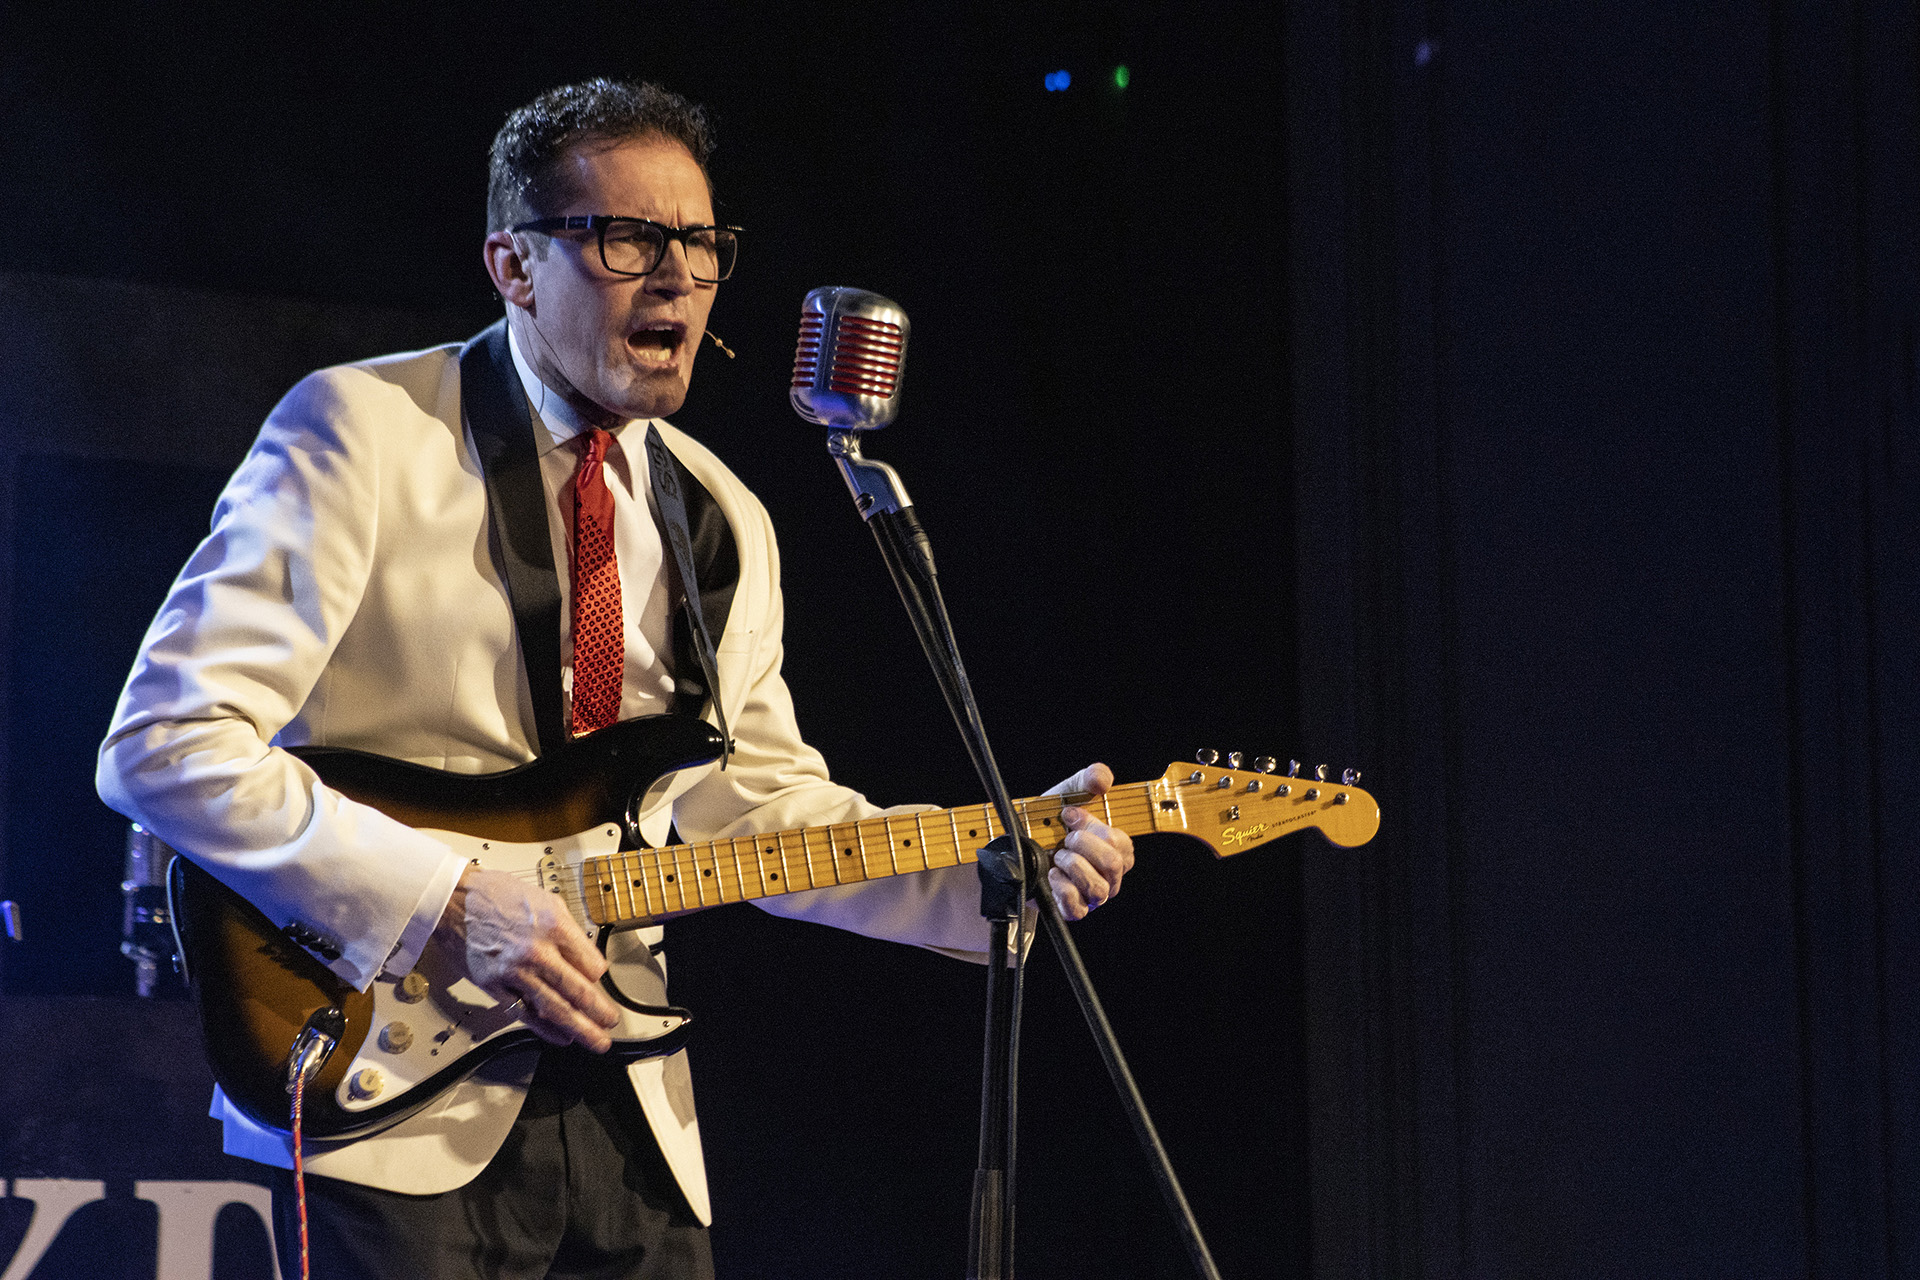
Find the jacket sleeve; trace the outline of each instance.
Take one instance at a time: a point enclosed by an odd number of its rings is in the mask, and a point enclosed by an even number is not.
[[[858,792],[832,782],[823,757],[801,737],[790,694],[781,675],[783,608],[774,535],[763,508],[748,495],[748,514],[734,521],[739,537],[759,539],[767,567],[763,598],[736,602],[736,611],[752,610],[754,643],[742,653],[721,652],[723,682],[746,693],[726,706],[736,749],[724,771],[713,767],[675,803],[675,823],[684,838],[695,841],[865,818],[884,811]],[[830,925],[868,936],[924,946],[965,959],[984,961],[989,931],[979,914],[978,876],[970,864],[957,867],[756,899],[754,904],[773,914]],[[724,677],[729,661],[750,663],[743,686]],[[906,806],[884,812],[910,812],[925,806]]]
[[[99,755],[97,784],[102,800],[189,856],[283,927],[295,925],[340,977],[364,990],[391,957],[411,963],[452,891],[463,863],[447,846],[321,785],[313,771],[271,742],[304,705],[357,608],[377,549],[382,473],[378,379],[346,367],[311,375],[277,406],[216,506],[211,533],[188,561],[148,630]]]

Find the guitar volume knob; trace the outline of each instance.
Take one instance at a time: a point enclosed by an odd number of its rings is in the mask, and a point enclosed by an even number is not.
[[[379,1037],[380,1047],[390,1053],[398,1054],[406,1051],[413,1044],[413,1034],[408,1024],[402,1021],[388,1023],[381,1031]]]
[[[398,999],[407,1003],[417,1003],[426,997],[428,990],[428,983],[425,977],[416,971],[408,973],[400,982],[395,993]]]
[[[378,1096],[384,1088],[384,1075],[379,1069],[368,1067],[354,1073],[349,1082],[349,1096],[357,1100],[368,1100]]]

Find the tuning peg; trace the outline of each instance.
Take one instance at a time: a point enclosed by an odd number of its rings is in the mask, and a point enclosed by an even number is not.
[[[1297,777],[1301,766],[1299,761],[1295,760],[1290,760],[1287,772],[1287,776],[1292,777]]]
[[[1321,781],[1326,781],[1328,776],[1328,767],[1325,763],[1316,766],[1315,773],[1316,778]]]
[[[1259,756],[1254,761],[1254,767],[1263,774],[1272,774],[1278,769],[1278,762],[1272,756]]]
[[[1242,768],[1244,757],[1242,752],[1234,751],[1228,754],[1227,759],[1229,767],[1236,770]]]
[[[1359,769],[1347,768],[1343,770],[1341,777],[1342,784],[1350,786],[1357,784],[1361,776]]]
[[[1196,762],[1204,766],[1211,766],[1217,763],[1219,759],[1219,751],[1209,748],[1203,748],[1196,753]]]

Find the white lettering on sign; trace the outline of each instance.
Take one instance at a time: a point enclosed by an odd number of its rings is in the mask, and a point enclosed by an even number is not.
[[[210,1280],[212,1274],[214,1229],[218,1215],[228,1204],[241,1203],[255,1210],[272,1236],[271,1195],[267,1187],[239,1181],[158,1181],[136,1181],[135,1197],[154,1203],[159,1212],[157,1280]],[[0,1280],[27,1280],[72,1214],[81,1207],[104,1198],[104,1182],[97,1180],[36,1179],[20,1178],[11,1180],[11,1195],[32,1202],[35,1208],[25,1237],[0,1276]],[[275,1280],[281,1280],[276,1253],[273,1258]]]
[[[104,1182],[95,1180],[33,1179],[18,1178],[11,1181],[11,1195],[32,1202],[34,1208],[27,1232],[0,1280],[26,1280],[73,1212],[81,1206],[104,1198]]]
[[[267,1226],[269,1242],[272,1238],[271,1192],[265,1186],[236,1181],[136,1181],[135,1197],[153,1202],[159,1209],[157,1280],[211,1280],[215,1221],[227,1204],[242,1203],[254,1209]],[[280,1280],[277,1252],[273,1254],[275,1280]]]

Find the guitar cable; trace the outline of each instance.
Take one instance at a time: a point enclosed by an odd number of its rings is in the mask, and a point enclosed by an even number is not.
[[[296,1072],[293,1082],[292,1095],[291,1124],[294,1165],[293,1169],[297,1212],[299,1252],[299,1280],[309,1280],[309,1258],[308,1219],[304,1179],[304,1167],[302,1143],[302,1121],[303,1101],[307,1072]]]
[[[344,1018],[339,1008],[327,1007],[314,1012],[293,1044],[288,1063],[287,1091],[291,1096],[291,1132],[300,1262],[299,1280],[309,1280],[308,1218],[305,1192],[302,1136],[304,1092],[306,1084],[316,1075],[344,1033]]]

